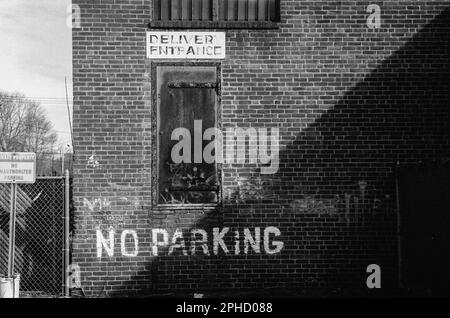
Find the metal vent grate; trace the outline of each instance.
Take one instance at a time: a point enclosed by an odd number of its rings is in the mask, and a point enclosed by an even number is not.
[[[278,22],[280,19],[280,9],[279,0],[153,0],[154,8],[153,21],[198,21],[221,22]]]

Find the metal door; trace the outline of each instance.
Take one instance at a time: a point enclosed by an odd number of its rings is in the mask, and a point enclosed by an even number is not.
[[[158,179],[158,204],[214,204],[219,201],[220,193],[220,178],[216,162],[208,163],[204,160],[203,151],[212,140],[203,140],[203,135],[206,129],[218,127],[219,82],[217,66],[194,65],[190,66],[174,65],[160,65],[156,69],[157,111],[157,139],[158,155],[157,159]],[[185,155],[185,151],[191,152],[180,162],[174,161],[173,154],[175,145],[179,149],[181,143],[186,146],[174,153]],[[189,132],[181,136],[176,134],[177,131]]]

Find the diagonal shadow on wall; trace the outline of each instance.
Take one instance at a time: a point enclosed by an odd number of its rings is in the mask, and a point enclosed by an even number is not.
[[[233,228],[277,226],[283,234],[277,239],[284,242],[282,253],[271,255],[250,253],[246,255],[186,256],[179,254],[155,257],[146,270],[133,277],[116,292],[109,293],[113,296],[129,290],[138,290],[138,295],[163,294],[177,295],[198,292],[214,294],[234,290],[234,297],[238,291],[252,290],[256,295],[364,295],[369,292],[366,286],[366,266],[373,263],[381,265],[383,286],[379,294],[398,293],[397,250],[394,168],[397,161],[403,163],[450,158],[450,91],[447,86],[450,81],[450,9],[446,9],[401,48],[384,61],[363,80],[350,90],[333,106],[297,135],[280,153],[280,170],[273,176],[258,177],[256,170],[253,175],[262,187],[257,191],[265,195],[257,199],[234,192],[225,200],[223,211],[199,213],[199,220],[193,228],[229,227]],[[365,197],[362,191],[362,181],[366,182]],[[152,287],[149,291],[145,286],[150,279]],[[174,213],[174,223],[182,217]],[[274,294],[273,289],[285,292]],[[231,236],[228,245],[234,244]],[[167,255],[167,251],[161,251],[161,255]]]

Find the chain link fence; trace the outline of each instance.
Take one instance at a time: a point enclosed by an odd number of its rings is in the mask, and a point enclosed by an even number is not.
[[[37,176],[63,176],[65,170],[69,170],[71,176],[72,175],[73,167],[73,153],[36,153],[36,172]]]
[[[64,293],[64,266],[65,229],[64,225],[65,207],[65,176],[57,177],[37,177],[35,184],[21,184],[17,186],[17,192],[15,261],[14,272],[20,274],[20,294],[34,293],[39,295],[58,296]],[[6,274],[8,267],[8,256],[11,184],[0,184],[0,274]]]

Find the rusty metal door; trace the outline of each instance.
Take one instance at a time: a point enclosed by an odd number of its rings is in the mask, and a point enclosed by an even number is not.
[[[206,163],[203,156],[203,150],[212,141],[203,139],[203,134],[207,128],[218,128],[219,83],[217,66],[194,65],[190,66],[162,65],[157,67],[156,72],[157,106],[158,182],[158,204],[214,204],[219,201],[220,193],[220,181],[217,163]],[[182,138],[185,147],[178,151],[184,156],[186,151],[190,152],[189,158],[180,162],[173,161],[173,147],[180,144]],[[180,130],[185,132],[182,136],[177,134]]]

